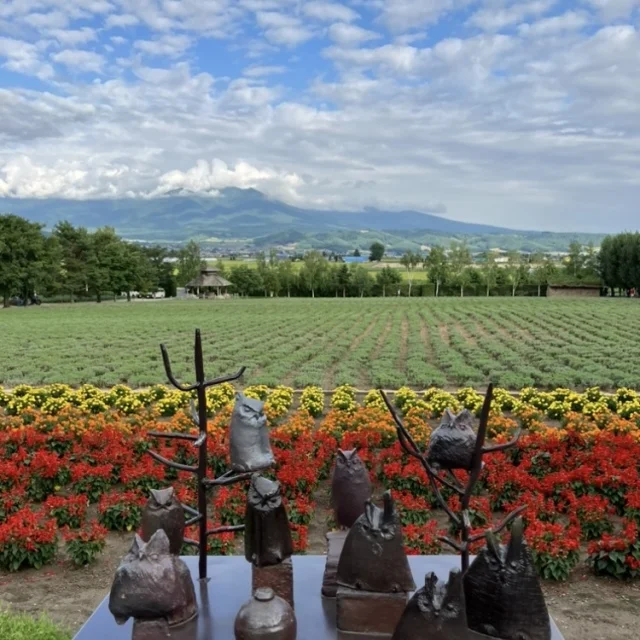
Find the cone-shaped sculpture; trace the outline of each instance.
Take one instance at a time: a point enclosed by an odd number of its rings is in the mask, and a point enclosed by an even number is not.
[[[468,640],[469,635],[466,616],[463,587],[462,575],[459,570],[452,570],[447,583],[438,582],[437,576],[433,573],[428,573],[425,577],[425,583],[423,587],[417,590],[410,600],[395,630],[392,640]]]
[[[233,470],[242,472],[263,470],[274,464],[275,460],[269,442],[266,417],[264,413],[264,402],[251,398],[238,393],[231,419],[230,434],[230,447],[231,465]]]
[[[342,527],[350,528],[364,512],[365,504],[371,497],[371,484],[367,468],[358,455],[356,449],[343,451],[339,448],[337,456],[335,468],[333,473],[331,491],[331,504],[333,508],[337,524]]]
[[[338,585],[358,590],[381,593],[395,593],[410,592],[416,589],[404,548],[401,523],[389,490],[384,495],[384,509],[380,509],[369,500],[366,504],[364,514],[359,517],[347,535],[338,565],[337,574]]]
[[[524,540],[522,518],[517,518],[512,526],[510,543],[501,547],[492,534],[488,534],[487,545],[478,555],[464,576],[464,588],[468,625],[472,630],[505,640],[551,640],[550,619],[536,570],[529,550]]]

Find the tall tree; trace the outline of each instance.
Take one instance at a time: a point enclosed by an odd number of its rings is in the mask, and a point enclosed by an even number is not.
[[[84,227],[75,227],[67,221],[59,222],[54,228],[53,235],[58,241],[61,253],[62,280],[61,289],[69,295],[72,303],[77,295],[87,294],[88,286],[88,266],[92,249],[92,244],[90,235]]]
[[[440,246],[433,246],[424,261],[424,266],[427,270],[429,279],[435,286],[435,296],[438,297],[441,286],[446,280],[449,268],[449,263],[444,248]]]
[[[327,267],[327,262],[320,252],[316,251],[310,251],[304,256],[303,265],[300,275],[302,280],[311,292],[312,298],[315,298],[315,291],[320,284]]]
[[[13,215],[0,215],[0,290],[2,294],[4,307],[8,307],[11,295],[18,294],[25,299],[34,294],[43,276],[42,270],[46,255],[46,248],[42,230],[42,225],[30,222],[20,217]]]
[[[583,247],[578,241],[572,241],[569,246],[569,252],[567,260],[567,270],[574,278],[578,278],[580,275],[584,264]]]
[[[351,273],[351,280],[354,288],[360,297],[363,298],[365,294],[369,292],[372,286],[372,278],[368,270],[361,264],[352,264],[350,269]]]
[[[496,254],[492,251],[488,251],[483,262],[481,267],[486,289],[486,296],[489,297],[491,289],[495,287],[498,276],[498,267],[496,261]]]
[[[190,281],[199,275],[200,270],[206,266],[206,262],[202,258],[200,245],[196,242],[192,240],[179,250],[178,255],[178,285],[184,287]]]
[[[257,269],[253,269],[243,263],[232,268],[229,275],[229,280],[234,286],[235,291],[241,296],[249,296],[261,290],[262,284],[260,276]]]
[[[528,267],[525,262],[524,262],[520,253],[516,251],[511,251],[508,256],[508,262],[505,268],[505,276],[511,287],[512,297],[515,297],[518,287],[526,280],[528,273]]]
[[[287,297],[291,297],[291,292],[295,279],[295,275],[293,269],[293,264],[291,260],[287,259],[280,261],[277,266],[278,281],[280,282],[281,286],[287,293]]]
[[[385,297],[388,290],[397,287],[401,284],[402,280],[401,274],[395,269],[389,266],[385,266],[377,273],[376,278],[377,283],[381,288],[383,297]]]
[[[376,241],[371,244],[370,249],[369,260],[372,261],[380,262],[384,256],[385,252],[385,247],[381,242]]]
[[[401,257],[400,261],[407,271],[408,282],[409,284],[408,288],[408,292],[409,298],[411,295],[412,285],[414,273],[413,273],[416,266],[420,263],[421,259],[420,255],[411,251],[407,251]]]
[[[104,227],[95,231],[90,237],[91,245],[87,266],[87,274],[88,290],[95,296],[96,302],[101,303],[103,293],[110,291],[115,294],[123,290],[125,286],[124,277],[122,243],[112,227]]]
[[[342,263],[338,269],[337,276],[338,284],[342,291],[342,296],[346,298],[346,292],[349,287],[351,283],[351,276],[352,274],[347,264]]]
[[[452,242],[450,248],[449,262],[452,279],[460,289],[460,297],[464,297],[464,290],[469,284],[471,275],[470,271],[470,267],[472,263],[472,259],[470,251],[466,243],[462,243]]]
[[[543,286],[548,286],[557,272],[556,266],[550,258],[546,256],[537,261],[533,268],[532,274],[531,276],[533,283],[537,285],[538,297],[541,296]]]

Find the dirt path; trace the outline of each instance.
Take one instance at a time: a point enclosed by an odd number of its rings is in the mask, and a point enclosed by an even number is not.
[[[396,368],[400,373],[406,374],[407,366],[407,357],[409,345],[408,344],[409,328],[407,316],[405,312],[402,317],[401,326],[401,344],[396,363]]]
[[[446,345],[450,345],[450,341],[448,327],[444,324],[439,324],[438,329],[440,337]]]

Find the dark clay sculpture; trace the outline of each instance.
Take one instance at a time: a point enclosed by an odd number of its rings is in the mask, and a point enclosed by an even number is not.
[[[264,411],[264,403],[238,393],[231,419],[230,435],[231,465],[233,470],[245,472],[262,470],[274,464],[275,460],[270,446],[267,427],[267,421]]]
[[[509,544],[501,547],[491,533],[486,537],[487,545],[478,555],[464,576],[464,587],[468,625],[474,631],[505,640],[550,640],[551,636],[549,616],[537,573],[529,550],[523,538],[523,520],[519,518],[514,521]]]
[[[384,509],[377,508],[371,501],[367,501],[363,515],[359,517],[347,535],[338,565],[337,574],[338,585],[358,590],[382,593],[397,593],[414,591],[415,586],[403,545],[402,527],[390,492],[386,491],[383,497]]]
[[[290,605],[283,599],[275,595],[272,589],[266,588],[256,589],[253,598],[242,606],[236,617],[234,628],[236,640],[295,640],[297,631],[297,625],[294,613]]]
[[[468,631],[464,599],[462,575],[459,570],[451,570],[448,583],[439,582],[436,575],[432,573],[426,574],[424,587],[417,590],[410,600],[395,630],[392,640],[468,640]]]
[[[333,474],[331,492],[331,504],[334,510],[337,524],[342,527],[350,528],[354,523],[364,512],[365,504],[371,497],[371,485],[368,470],[358,455],[356,449],[346,451],[339,449]]]
[[[170,552],[175,555],[179,555],[182,547],[185,528],[185,519],[184,510],[180,502],[175,495],[173,487],[160,490],[151,489],[151,495],[142,514],[142,539],[147,542],[157,530],[162,529],[166,533],[170,543]]]
[[[427,455],[427,462],[435,469],[463,469],[467,470],[471,469],[476,441],[476,434],[473,428],[473,418],[471,413],[465,409],[458,414],[454,414],[450,410],[446,409],[440,424],[431,434]]]
[[[109,609],[119,625],[123,624],[131,617],[137,620],[148,620],[165,619],[170,626],[183,624],[197,615],[197,607],[193,582],[189,570],[184,562],[178,557],[171,555],[169,540],[164,530],[160,529],[154,533],[147,544],[136,534],[131,549],[118,568],[111,589],[109,601]]]
[[[247,496],[245,519],[245,558],[259,568],[279,564],[292,555],[293,551],[293,544],[287,514],[282,500],[279,483],[254,474]]]

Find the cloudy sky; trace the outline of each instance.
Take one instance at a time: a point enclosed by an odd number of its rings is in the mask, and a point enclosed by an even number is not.
[[[0,196],[82,198],[157,195],[173,189],[210,190],[228,186],[253,187],[301,207],[349,209],[371,206],[436,212],[453,218],[526,228],[604,231],[640,228],[640,0],[530,0],[345,0],[341,3],[316,0],[0,0]]]

